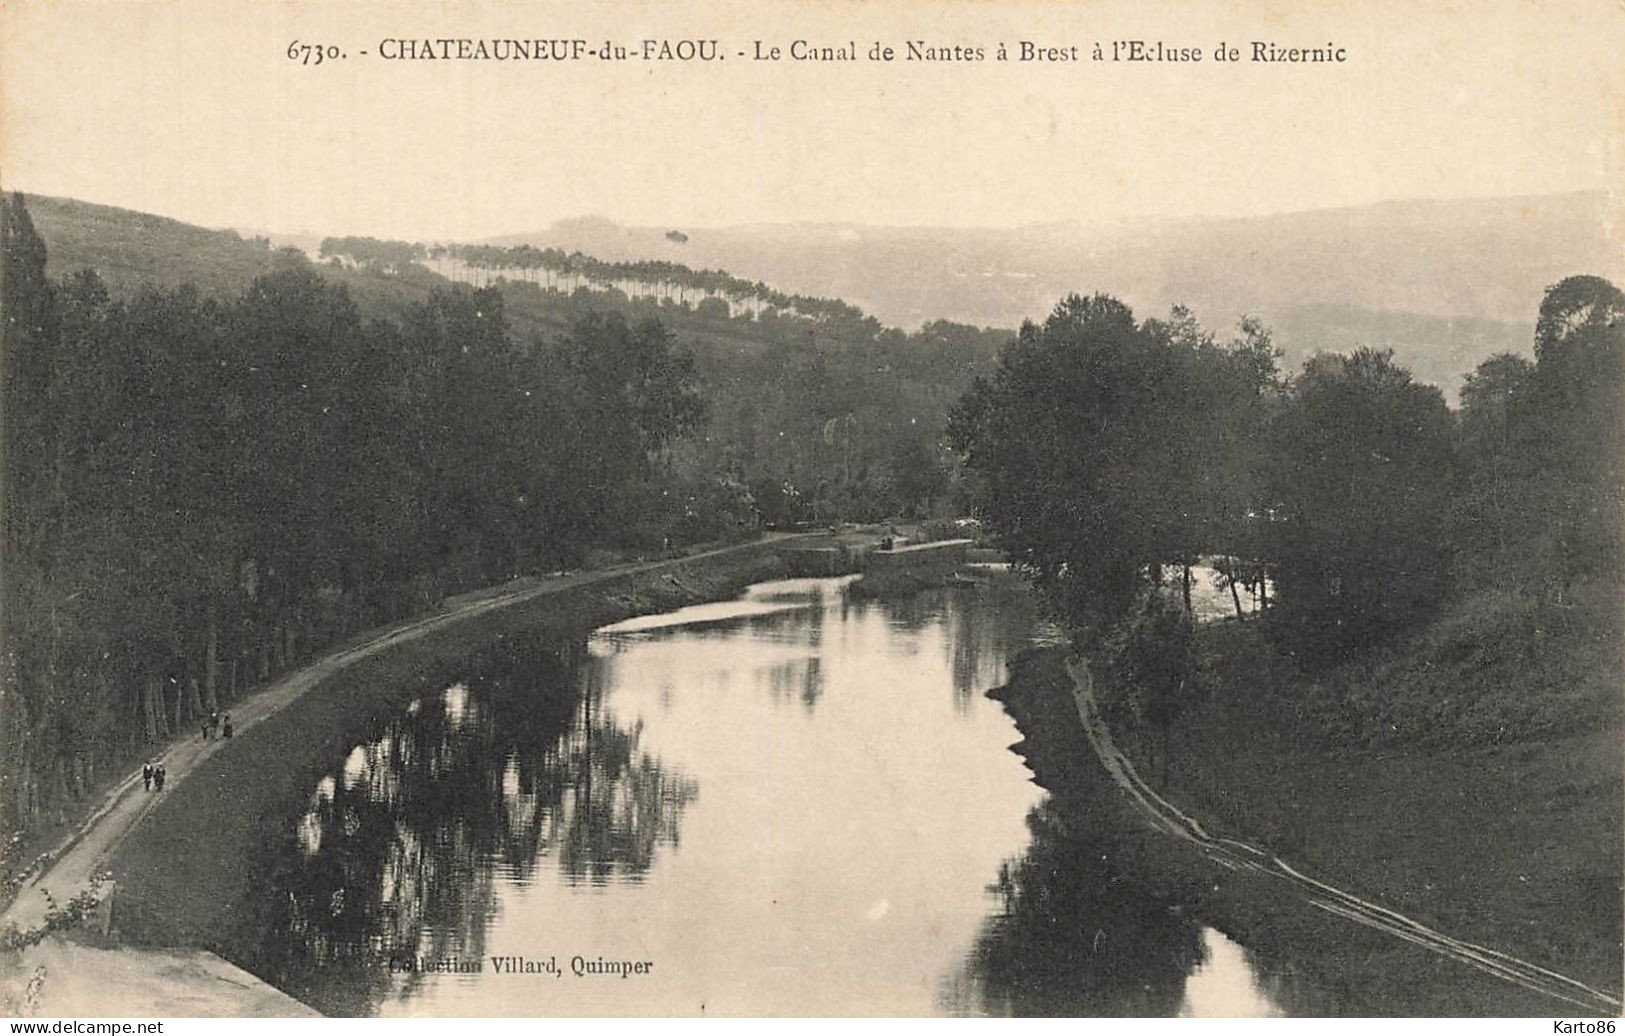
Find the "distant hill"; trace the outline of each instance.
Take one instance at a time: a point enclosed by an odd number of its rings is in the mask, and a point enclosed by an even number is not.
[[[1067,222],[1012,230],[861,227],[829,224],[760,225],[719,228],[624,226],[598,217],[563,221],[543,231],[491,239],[494,244],[526,243],[584,253],[606,261],[666,260],[697,268],[715,268],[789,292],[842,299],[892,325],[912,329],[936,318],[1012,329],[1024,319],[1041,318],[1069,291],[1116,294],[1146,317],[1183,302],[1210,328],[1223,331],[1242,313],[1258,314],[1273,329],[1289,370],[1314,351],[1345,351],[1360,345],[1390,347],[1421,379],[1440,384],[1452,398],[1464,374],[1495,351],[1529,352],[1535,312],[1545,286],[1573,273],[1590,272],[1620,280],[1622,257],[1607,237],[1605,195],[1582,193],[1542,197],[1455,201],[1413,201],[1241,220],[1168,222],[1093,227]],[[276,246],[294,244],[313,252],[314,237],[201,229],[178,220],[60,198],[29,196],[30,211],[49,248],[52,275],[92,266],[115,288],[193,281],[205,292],[233,294],[276,264]],[[351,287],[366,314],[397,316],[440,278],[425,269],[397,279],[326,268]],[[522,332],[561,326],[551,308],[519,306],[513,315]]]
[[[794,292],[842,298],[893,325],[911,327],[936,318],[1012,328],[1026,318],[1040,318],[1068,292],[1115,294],[1146,316],[1183,302],[1209,327],[1226,328],[1243,312],[1264,317],[1293,366],[1312,351],[1344,350],[1360,344],[1390,346],[1420,376],[1453,392],[1464,373],[1494,351],[1529,351],[1534,317],[1544,287],[1573,273],[1588,272],[1619,279],[1623,256],[1607,236],[1607,197],[1596,193],[1453,201],[1405,201],[1250,219],[1152,222],[1111,226],[1052,224],[1009,230],[972,230],[809,224],[713,228],[624,226],[597,217],[559,222],[544,231],[493,240],[577,250],[608,260],[655,258],[729,270]]]
[[[237,296],[258,276],[276,269],[280,263],[309,261],[321,240],[308,235],[242,234],[237,231],[205,229],[170,218],[46,195],[25,194],[28,211],[47,247],[47,273],[56,279],[85,268],[96,270],[115,293],[127,293],[148,286],[173,287],[190,282],[206,295]],[[826,347],[861,350],[874,342],[881,325],[849,309],[840,322],[817,322],[791,317],[753,319],[676,304],[674,299],[632,299],[618,290],[543,291],[536,285],[512,279],[504,288],[505,314],[519,337],[562,333],[589,310],[621,310],[631,319],[657,317],[705,362],[726,364],[773,354],[788,341],[801,342],[815,322]],[[345,285],[363,317],[401,320],[435,288],[449,287],[452,282],[426,265],[409,263],[393,272],[321,260],[313,264],[322,275]],[[989,365],[1006,335],[969,328],[938,329],[930,341],[939,342],[945,333],[958,344],[951,365],[962,382],[976,364]]]
[[[165,217],[125,209],[42,195],[25,194],[29,215],[47,246],[47,273],[55,279],[84,268],[94,269],[114,290],[127,291],[147,284],[170,286],[190,281],[205,294],[233,294],[241,291],[255,277],[273,268],[274,253],[267,239],[246,238],[231,230],[210,230]]]
[[[205,295],[229,297],[242,293],[256,277],[275,269],[285,248],[309,257],[315,250],[318,238],[267,233],[245,236],[234,230],[207,229],[162,216],[45,195],[24,194],[29,213],[47,248],[47,273],[56,279],[81,269],[94,269],[115,293],[126,293],[147,286],[172,287],[191,282]],[[399,319],[434,286],[448,283],[430,270],[414,267],[407,275],[387,277],[321,264],[322,273],[346,284],[364,317]],[[563,324],[529,312],[516,314],[515,325],[523,333],[562,328]]]
[[[497,244],[528,242],[584,252],[608,260],[657,258],[726,269],[795,292],[843,298],[891,324],[905,327],[936,318],[1007,327],[1043,313],[1067,291],[1108,291],[1143,309],[1183,302],[1194,307],[1336,305],[1437,316],[1526,321],[1544,286],[1580,270],[1617,277],[1625,260],[1607,236],[1607,198],[1600,191],[1559,195],[1449,201],[1403,201],[1248,219],[1150,222],[1095,226],[1063,222],[1007,230],[861,226],[836,224],[752,225],[716,228],[623,226],[598,217],[561,221],[542,231],[493,239]]]

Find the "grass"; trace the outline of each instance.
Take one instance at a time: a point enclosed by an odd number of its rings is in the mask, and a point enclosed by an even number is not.
[[[1565,605],[1505,590],[1483,590],[1449,603],[1432,624],[1337,669],[1307,679],[1267,657],[1267,649],[1229,623],[1205,630],[1204,654],[1211,660],[1210,681],[1229,686],[1253,682],[1277,695],[1277,707],[1303,721],[1301,733],[1323,744],[1473,746],[1519,742],[1622,725],[1620,688],[1625,687],[1625,644],[1617,589],[1599,583],[1577,587]]]
[[[1143,766],[1180,803],[1224,830],[1269,844],[1290,859],[1436,926],[1618,990],[1624,957],[1621,928],[1622,819],[1621,666],[1617,598],[1607,587],[1593,586],[1564,607],[1505,592],[1482,592],[1453,603],[1429,627],[1362,659],[1309,680],[1268,649],[1256,624],[1221,623],[1201,632],[1205,695],[1174,722],[1165,772]]]
[[[1441,929],[1617,991],[1621,957],[1618,942],[1618,783],[1585,784],[1610,772],[1605,758],[1617,752],[1617,732],[1601,732],[1554,746],[1497,747],[1459,760],[1416,745],[1384,752],[1362,747],[1331,750],[1297,739],[1277,721],[1265,696],[1250,710],[1220,710],[1216,694],[1188,715],[1175,734],[1174,759],[1166,776],[1139,762],[1140,773],[1214,834],[1245,839],[1279,853],[1292,866]],[[1009,685],[992,693],[1014,717],[1023,737],[1016,745],[1068,830],[1093,847],[1073,864],[1062,861],[1050,882],[1064,894],[1071,881],[1134,889],[1144,901],[1223,932],[1242,944],[1271,996],[1295,1015],[1526,1016],[1564,1012],[1564,1004],[1318,910],[1271,878],[1227,870],[1203,858],[1191,843],[1156,832],[1135,812],[1099,763],[1076,718],[1062,649],[1037,649],[1016,659]],[[1553,841],[1563,831],[1577,836],[1567,845]]]

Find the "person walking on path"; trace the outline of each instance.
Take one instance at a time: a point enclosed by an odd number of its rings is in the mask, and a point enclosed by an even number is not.
[[[226,714],[223,719],[222,733],[225,739],[231,739],[233,736],[233,725],[229,714]]]
[[[143,763],[142,773],[145,790],[151,791],[154,777],[154,768],[153,764],[150,760]]]
[[[163,763],[159,762],[154,769],[153,778],[156,792],[162,792],[164,788],[166,780],[166,769]]]

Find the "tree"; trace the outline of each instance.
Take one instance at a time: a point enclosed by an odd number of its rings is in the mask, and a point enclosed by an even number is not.
[[[1439,389],[1415,383],[1407,371],[1393,363],[1392,352],[1361,349],[1349,356],[1323,355],[1307,361],[1271,431],[1270,490],[1275,504],[1267,545],[1277,588],[1275,631],[1281,643],[1307,665],[1333,661],[1427,617],[1445,592],[1450,552],[1444,526],[1452,468],[1452,421]]]
[[[1588,275],[1578,275],[1567,278],[1548,288],[1543,297],[1536,323],[1535,350],[1537,361],[1548,362],[1587,351],[1587,344],[1608,338],[1625,318],[1625,294],[1604,278]]]
[[[1550,524],[1558,581],[1615,573],[1625,564],[1625,442],[1625,294],[1603,278],[1576,275],[1547,289],[1537,320],[1535,347],[1537,360],[1530,385],[1525,432],[1533,441],[1529,452],[1540,474],[1538,493],[1552,509]]]
[[[1455,492],[1451,534],[1461,553],[1463,576],[1474,581],[1504,577],[1525,553],[1531,536],[1538,535],[1538,510],[1526,491],[1532,475],[1528,421],[1528,401],[1535,365],[1522,356],[1504,352],[1486,360],[1465,378],[1460,394],[1459,447],[1460,477]]]
[[[555,492],[562,494],[559,503],[569,516],[563,523],[583,540],[612,528],[656,520],[656,503],[645,494],[662,454],[678,439],[700,428],[708,411],[697,388],[692,356],[676,346],[674,338],[658,321],[646,320],[632,326],[619,313],[589,313],[576,323],[567,337],[538,345],[539,377],[561,420],[572,432],[559,442]]]
[[[1165,781],[1170,757],[1169,735],[1174,721],[1193,699],[1195,688],[1194,628],[1189,606],[1174,603],[1166,593],[1153,591],[1137,600],[1123,623],[1114,630],[1101,653],[1102,669],[1110,676],[1105,696],[1108,706],[1124,711],[1153,737],[1148,747]]]
[[[26,564],[27,555],[38,548],[39,510],[50,475],[50,445],[54,440],[54,412],[49,403],[58,332],[58,310],[54,290],[47,280],[45,244],[36,231],[21,194],[13,194],[9,200],[0,196],[0,297],[4,303],[0,364],[4,396],[0,403],[0,434],[4,435],[0,471],[4,481],[5,535],[6,556],[0,561]]]
[[[1113,298],[1101,295],[1065,299],[1041,327],[1029,324],[1003,353],[992,379],[978,379],[951,412],[949,436],[985,487],[982,508],[1008,554],[1034,575],[1037,584],[1088,639],[1099,638],[1124,619],[1139,592],[1159,579],[1161,562],[1190,548],[1193,494],[1187,477],[1189,458],[1178,449],[1191,438],[1182,427],[1194,364],[1172,335],[1159,325],[1136,326],[1131,310]]]
[[[932,501],[942,495],[948,487],[948,474],[944,466],[936,444],[919,435],[899,438],[891,453],[888,464],[891,472],[891,487],[904,513],[922,516],[928,513]]]
[[[50,588],[45,502],[52,475],[53,412],[49,402],[58,331],[57,301],[46,276],[46,252],[20,194],[0,198],[0,302],[4,309],[0,327],[0,503],[0,651],[0,744],[5,750],[6,806],[26,823],[34,817],[42,800],[42,775],[35,763],[49,758],[52,745],[46,737],[53,721],[48,624],[43,620]]]
[[[1490,358],[1467,377],[1461,393],[1461,476],[1453,525],[1466,551],[1461,569],[1469,579],[1562,596],[1570,582],[1615,574],[1624,561],[1625,409],[1625,296],[1602,278],[1576,275],[1547,289],[1536,324],[1535,363],[1509,353]]]

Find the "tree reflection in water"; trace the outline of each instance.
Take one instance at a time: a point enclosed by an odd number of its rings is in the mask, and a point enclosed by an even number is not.
[[[1003,911],[987,918],[962,970],[950,977],[943,991],[944,1008],[952,1013],[1009,1016],[1173,1016],[1181,1011],[1187,977],[1205,958],[1201,927],[1176,915],[1166,903],[1113,869],[1110,843],[1098,833],[1070,824],[1048,799],[1027,815],[1033,840],[1024,856],[1001,865],[997,883],[988,889],[1003,899]]]
[[[341,767],[318,782],[304,815],[269,864],[271,888],[254,970],[328,1014],[373,1014],[386,995],[410,995],[422,977],[397,965],[416,960],[480,960],[499,882],[527,884],[550,859],[569,885],[641,880],[662,844],[676,845],[682,812],[698,793],[695,781],[668,772],[640,747],[641,725],[623,730],[603,708],[600,687],[578,690],[574,670],[540,645],[512,646],[480,660],[466,680],[421,698],[354,748]]]
[[[822,657],[817,651],[824,635],[825,617],[823,607],[751,617],[740,623],[753,637],[773,639],[806,647],[807,656],[773,663],[767,667],[767,683],[775,700],[789,701],[798,700],[808,713],[814,710],[824,692]]]
[[[970,588],[937,591],[945,600],[946,637],[944,642],[950,652],[955,706],[960,714],[969,710],[972,699],[1006,680],[1005,662],[1031,643],[1031,633],[1038,616],[1036,600],[1021,577],[1004,572],[988,573],[986,581]]]

